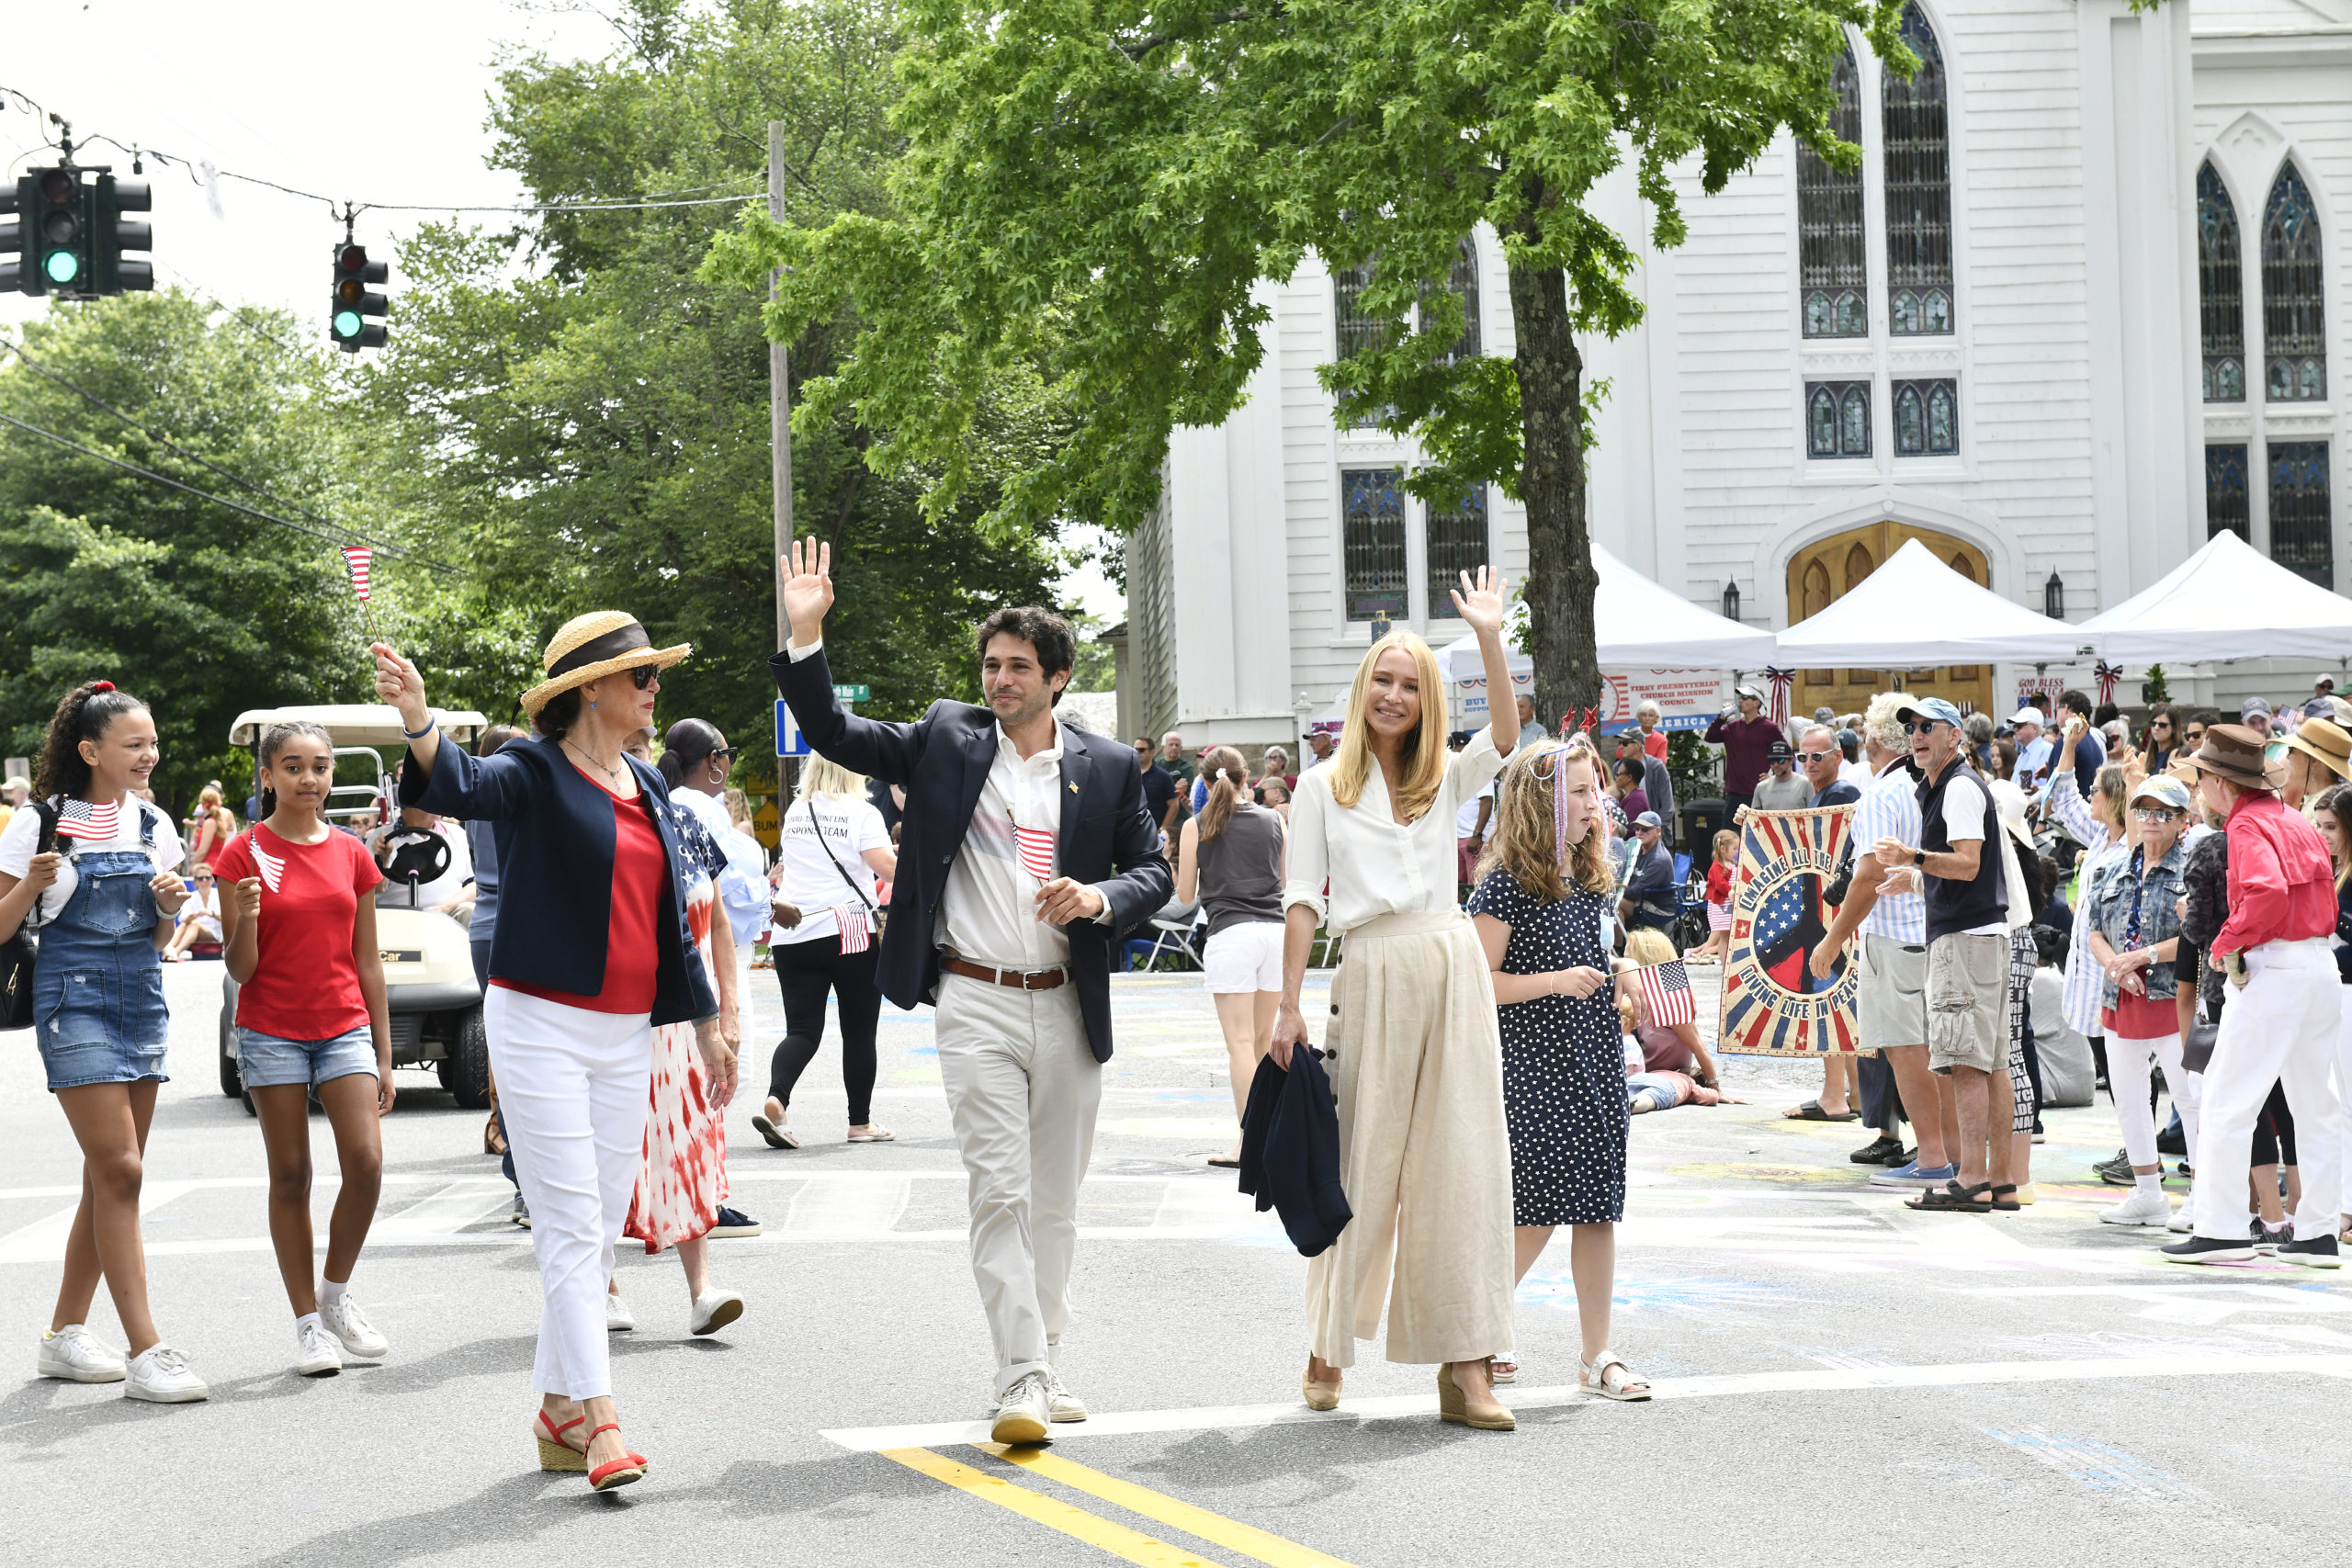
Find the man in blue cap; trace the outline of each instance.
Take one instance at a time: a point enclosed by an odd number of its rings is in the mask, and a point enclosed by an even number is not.
[[[1646,929],[1669,930],[1676,914],[1673,854],[1661,842],[1662,820],[1657,812],[1645,810],[1634,818],[1634,836],[1638,846],[1620,908],[1621,920],[1628,930]]]
[[[2008,1121],[2013,1102],[2008,1066],[2007,1012],[2010,945],[1997,807],[1983,777],[1967,761],[1962,714],[1944,699],[1908,697],[1894,711],[1908,731],[1915,762],[1920,767],[1921,845],[1914,849],[1894,836],[1881,838],[1871,852],[1884,869],[1914,868],[1922,874],[1928,954],[1928,1061],[1932,1070],[1951,1078],[1960,1130],[1959,1176],[1941,1189],[1925,1191],[1909,1205],[1924,1211],[1981,1212],[2018,1208],[2010,1174]]]

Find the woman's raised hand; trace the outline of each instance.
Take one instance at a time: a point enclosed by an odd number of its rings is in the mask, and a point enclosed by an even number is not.
[[[381,700],[400,710],[407,728],[424,728],[429,714],[421,676],[415,665],[387,644],[376,641],[369,646],[376,663],[376,689]]]
[[[1474,581],[1473,574],[1465,570],[1460,573],[1460,588],[1449,592],[1457,614],[1476,634],[1498,633],[1507,609],[1505,577],[1490,566],[1480,567]]]
[[[822,621],[835,599],[830,574],[830,544],[808,538],[796,538],[790,542],[786,555],[779,557],[780,592],[795,646],[804,646],[820,637]]]

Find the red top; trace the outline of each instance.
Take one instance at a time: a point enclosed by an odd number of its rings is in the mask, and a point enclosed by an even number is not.
[[[1668,738],[1663,730],[1653,730],[1643,734],[1643,751],[1662,762],[1668,759]]]
[[[1709,743],[1721,744],[1724,749],[1723,778],[1724,790],[1729,794],[1752,795],[1758,782],[1770,766],[1769,751],[1773,739],[1785,739],[1779,726],[1760,713],[1754,720],[1719,715],[1711,724],[1703,738]]]
[[[2211,944],[2212,953],[2228,954],[2274,941],[2295,941],[2329,936],[2335,928],[2336,908],[2332,864],[2318,830],[2273,794],[2254,791],[2241,795],[2227,820],[2229,916]]]
[[[1705,887],[1705,900],[1716,904],[1728,904],[1730,895],[1731,867],[1717,861],[1709,867]]]
[[[304,1042],[329,1040],[369,1025],[369,1016],[359,987],[354,947],[357,901],[383,880],[363,840],[348,833],[332,830],[319,844],[293,844],[259,824],[221,846],[210,862],[222,886],[223,903],[233,895],[228,884],[257,877],[262,883],[255,934],[257,961],[254,976],[238,988],[236,1024],[275,1038]]]
[[[2135,996],[2120,991],[2117,1005],[2100,1010],[2106,1033],[2110,1037],[2131,1040],[2162,1039],[2180,1032],[2176,999]]]
[[[661,838],[649,815],[649,799],[641,793],[633,801],[624,799],[584,773],[581,774],[613,798],[616,832],[614,869],[604,983],[594,995],[577,995],[494,976],[492,985],[588,1011],[613,1014],[650,1014],[656,995],[659,955],[656,930],[668,869]],[[501,913],[510,918],[523,912],[509,908]]]

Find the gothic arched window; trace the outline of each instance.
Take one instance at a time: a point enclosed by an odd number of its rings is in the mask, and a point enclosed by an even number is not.
[[[2242,254],[2237,215],[2226,188],[2210,161],[2200,165],[2196,184],[2201,350],[2203,357],[2203,400],[2210,402],[2244,401],[2244,314]]]
[[[1863,175],[1859,166],[1849,174],[1835,170],[1811,148],[1800,143],[1797,152],[1803,335],[1809,338],[1866,336],[1869,331],[1866,302],[1867,275]],[[1858,69],[1850,47],[1840,59],[1834,79],[1839,99],[1828,126],[1840,141],[1859,147],[1861,141]]]
[[[2267,203],[2261,235],[2262,288],[2267,398],[2279,401],[2319,401],[2325,397],[2325,344],[2320,226],[2310,192],[2291,163],[2279,173]]]
[[[1883,90],[1884,191],[1891,332],[1896,335],[1951,334],[1953,331],[1953,274],[1946,74],[1940,49],[1917,3],[1905,5],[1901,37],[1921,62],[1916,73],[1907,79],[1887,73]]]

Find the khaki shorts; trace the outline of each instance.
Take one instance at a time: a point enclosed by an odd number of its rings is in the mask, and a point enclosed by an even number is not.
[[[1934,1072],[1948,1073],[1957,1066],[1988,1073],[2006,1069],[2007,1059],[2007,1000],[2011,943],[2007,934],[1951,934],[1931,942],[1927,957],[1929,1064]]]
[[[1924,946],[1912,947],[1887,936],[1865,933],[1861,945],[1861,975],[1858,993],[1858,1021],[1862,1049],[1925,1045],[1929,1038],[1927,1001],[1928,954]]]

